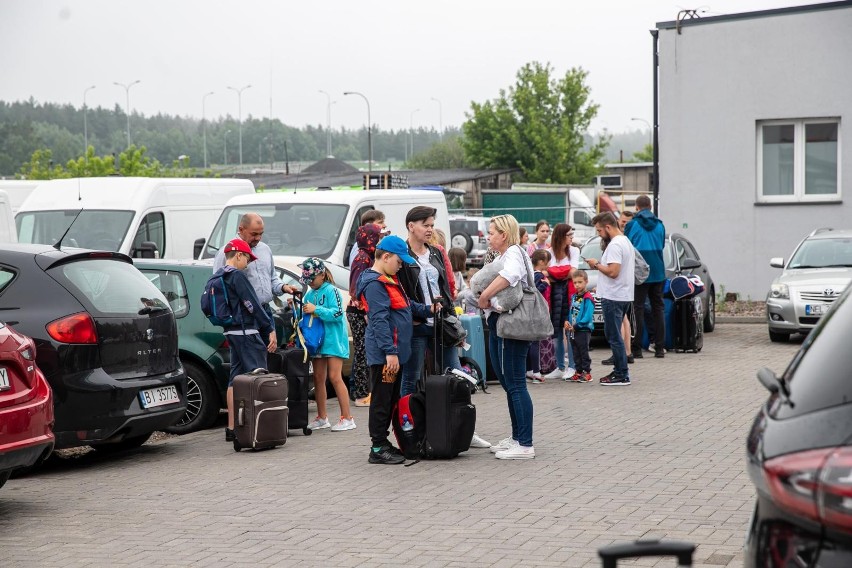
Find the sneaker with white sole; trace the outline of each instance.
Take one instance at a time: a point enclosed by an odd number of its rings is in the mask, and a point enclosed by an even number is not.
[[[353,417],[345,418],[341,416],[338,423],[331,427],[331,431],[344,431],[356,429],[356,425]]]
[[[546,380],[558,380],[563,378],[564,374],[563,370],[557,368],[542,377]]]
[[[575,369],[571,367],[566,367],[566,368],[563,375],[563,380],[568,381],[572,379],[572,378],[576,373]]]
[[[308,424],[307,428],[311,430],[317,430],[321,429],[330,428],[331,426],[328,418],[324,418],[316,417],[313,421]]]
[[[496,444],[491,446],[490,451],[496,454],[497,452],[505,450],[518,444],[518,442],[510,437],[508,437],[501,440]]]
[[[494,455],[498,459],[517,460],[526,459],[533,459],[535,456],[534,446],[522,446],[518,444],[506,449],[498,452]]]
[[[479,436],[474,432],[470,445],[471,448],[491,448],[492,444],[487,441]]]
[[[545,382],[545,378],[539,373],[535,373],[533,374],[532,383],[535,384],[540,384]]]
[[[526,371],[526,377],[528,380],[532,380],[534,377],[534,372],[532,371]]]

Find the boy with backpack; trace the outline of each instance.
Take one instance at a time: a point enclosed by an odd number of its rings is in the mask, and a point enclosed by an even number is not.
[[[403,289],[396,275],[404,262],[411,264],[415,261],[408,253],[408,246],[401,238],[391,235],[383,238],[376,247],[373,267],[363,272],[357,283],[356,295],[367,314],[367,326],[365,336],[366,356],[372,388],[368,425],[372,443],[368,460],[372,464],[401,464],[406,460],[401,452],[388,441],[388,431],[391,423],[392,411],[399,399],[401,382],[400,370],[411,354],[412,313],[424,319],[429,315],[430,307],[410,300]]]
[[[595,303],[593,295],[587,290],[588,282],[588,275],[584,270],[576,269],[572,272],[572,278],[576,292],[572,297],[569,313],[569,320],[565,322],[566,329],[570,331],[572,347],[574,351],[574,357],[577,364],[575,375],[565,379],[572,382],[591,383],[591,359],[589,355],[589,349],[591,334],[594,329],[594,317]]]
[[[274,330],[273,323],[259,301],[253,287],[242,271],[256,258],[247,242],[236,237],[224,247],[225,266],[215,272],[208,281],[201,302],[202,311],[213,324],[224,328],[224,334],[228,340],[230,352],[230,371],[227,394],[228,425],[225,432],[226,441],[234,441],[233,381],[236,376],[267,367],[267,351],[273,352],[277,348],[274,337],[269,336]]]

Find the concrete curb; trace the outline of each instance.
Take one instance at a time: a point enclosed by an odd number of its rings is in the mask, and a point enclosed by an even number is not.
[[[766,318],[763,316],[724,316],[716,315],[716,324],[757,324],[766,323]]]

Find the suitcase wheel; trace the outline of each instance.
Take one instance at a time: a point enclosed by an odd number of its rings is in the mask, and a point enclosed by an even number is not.
[[[235,452],[240,452],[242,448],[242,447],[238,440],[236,439],[234,439],[233,443],[233,447]]]
[[[304,435],[309,436],[312,434],[312,430],[310,428],[306,427],[305,426],[302,430]]]

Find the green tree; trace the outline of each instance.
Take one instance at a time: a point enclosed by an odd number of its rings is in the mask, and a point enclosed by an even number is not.
[[[641,162],[653,162],[653,144],[646,144],[644,148],[640,151],[634,152],[633,157],[634,161]]]
[[[466,167],[465,156],[464,151],[458,137],[453,137],[434,143],[424,151],[416,154],[407,162],[406,166],[410,169],[447,169],[462,168]]]
[[[36,149],[29,160],[22,165],[20,172],[22,179],[39,180],[43,180],[65,178],[72,177],[58,164],[54,165],[51,151],[47,149]]]
[[[590,100],[590,89],[585,83],[588,73],[580,68],[571,68],[562,78],[555,78],[552,66],[534,62],[525,65],[518,71],[516,83],[507,90],[501,89],[498,99],[481,103],[471,102],[471,110],[462,128],[464,135],[461,142],[467,159],[473,164],[484,167],[520,167],[526,181],[544,183],[585,183],[599,172],[601,159],[608,142],[608,137],[586,146],[583,136],[599,107]]]

